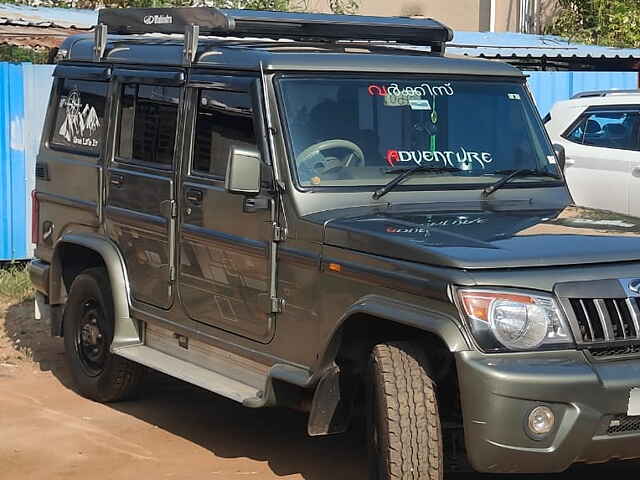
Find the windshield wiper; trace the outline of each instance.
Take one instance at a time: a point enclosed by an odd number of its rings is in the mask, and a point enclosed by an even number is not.
[[[385,173],[391,174],[396,173],[400,174],[383,186],[375,191],[372,195],[373,200],[377,200],[386,194],[401,182],[412,174],[418,172],[432,172],[436,173],[445,172],[457,172],[462,170],[456,167],[437,167],[416,165],[418,166],[410,167],[394,168],[386,170]]]
[[[505,174],[506,176],[492,184],[484,188],[483,193],[484,197],[490,195],[508,183],[513,179],[517,177],[528,176],[536,176],[551,177],[557,179],[562,179],[559,175],[543,170],[527,169],[518,169],[514,170],[501,170],[492,173],[497,174]]]

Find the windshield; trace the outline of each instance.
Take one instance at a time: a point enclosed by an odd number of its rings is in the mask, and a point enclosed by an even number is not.
[[[528,95],[521,83],[454,79],[448,80],[441,77],[365,78],[282,77],[279,81],[280,89],[297,179],[302,187],[334,187],[377,186],[385,184],[391,179],[390,172],[417,166],[434,167],[437,171],[420,171],[403,181],[402,189],[417,185],[430,186],[455,185],[461,188],[474,188],[491,183],[505,175],[505,171],[522,168],[551,173],[558,173],[554,154]],[[549,177],[532,175],[514,179],[513,184],[558,181]]]

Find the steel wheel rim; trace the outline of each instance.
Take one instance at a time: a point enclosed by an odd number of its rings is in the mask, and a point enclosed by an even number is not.
[[[108,353],[108,348],[103,329],[104,319],[104,314],[100,303],[94,297],[88,297],[82,303],[80,317],[75,326],[75,346],[76,354],[85,373],[90,376],[94,377],[100,375],[103,371],[105,366]]]

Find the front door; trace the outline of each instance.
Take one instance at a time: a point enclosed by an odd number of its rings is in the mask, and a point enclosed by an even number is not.
[[[273,336],[274,318],[270,313],[269,293],[270,267],[271,203],[267,191],[253,199],[227,193],[223,184],[231,145],[257,147],[252,112],[252,96],[249,91],[253,78],[224,76],[219,78],[211,77],[207,79],[215,88],[189,88],[189,94],[192,110],[193,139],[187,150],[180,193],[180,253],[179,286],[184,309],[192,319],[262,342],[268,342]]]
[[[172,302],[172,278],[175,270],[173,256],[175,224],[174,184],[176,160],[175,156],[179,109],[183,88],[165,84],[180,78],[180,72],[142,72],[150,78],[140,77],[141,71],[118,71],[115,79],[117,120],[113,134],[114,146],[111,163],[106,173],[107,198],[105,212],[105,221],[111,237],[117,244],[124,257],[129,278],[131,291],[134,299],[157,307],[168,308]]]

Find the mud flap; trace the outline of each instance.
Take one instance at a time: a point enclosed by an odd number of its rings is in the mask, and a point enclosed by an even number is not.
[[[308,435],[313,436],[318,436],[342,433],[348,429],[352,416],[357,382],[349,380],[348,375],[342,374],[339,367],[334,364],[322,375],[314,394],[308,425]]]

